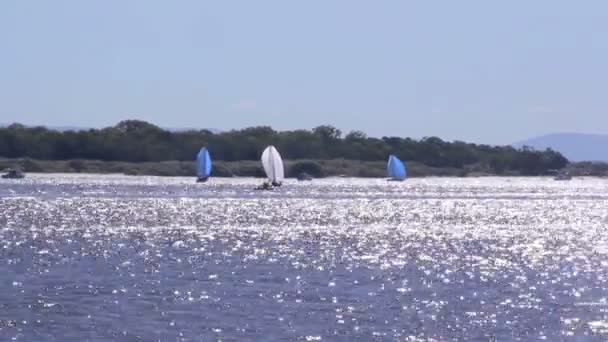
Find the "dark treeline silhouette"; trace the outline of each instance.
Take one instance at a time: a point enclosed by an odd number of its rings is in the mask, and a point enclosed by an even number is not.
[[[434,167],[462,168],[471,165],[477,165],[498,174],[516,172],[526,175],[544,174],[553,169],[560,169],[568,164],[568,160],[553,150],[538,151],[527,148],[518,149],[508,146],[494,146],[474,144],[457,141],[447,142],[435,136],[419,140],[395,137],[372,138],[359,131],[354,131],[343,136],[341,131],[331,126],[320,126],[311,130],[277,131],[265,126],[248,128],[215,134],[207,130],[196,130],[172,132],[143,121],[127,120],[109,128],[59,132],[42,127],[26,127],[17,123],[0,129],[0,156],[8,158],[29,158],[47,160],[87,159],[108,161],[151,162],[172,160],[191,161],[202,146],[208,146],[214,159],[227,161],[258,160],[265,146],[272,144],[276,146],[285,159],[344,159],[370,161],[386,160],[389,154],[394,154],[406,161],[415,161]]]

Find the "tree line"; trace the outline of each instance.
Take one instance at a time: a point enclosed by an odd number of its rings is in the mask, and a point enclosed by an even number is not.
[[[448,142],[436,137],[429,137],[418,140],[408,138],[392,137],[373,138],[357,130],[344,135],[339,129],[328,125],[319,126],[311,130],[276,131],[266,126],[254,127],[217,133],[206,130],[192,130],[173,132],[143,121],[125,120],[112,127],[75,131],[58,131],[40,127],[27,127],[18,123],[0,129],[0,156],[7,158],[29,158],[45,160],[59,160],[82,159],[109,161],[152,162],[173,160],[184,161],[192,160],[202,146],[208,147],[214,159],[227,161],[258,160],[263,149],[268,145],[275,145],[285,159],[341,159],[371,161],[386,160],[389,154],[394,154],[405,161],[416,161],[432,167],[461,168],[472,165],[477,165],[498,174],[516,172],[526,175],[537,175],[565,167],[568,163],[567,159],[559,153],[550,149],[539,151],[526,147],[519,149],[509,146],[495,146],[467,143],[459,141]]]

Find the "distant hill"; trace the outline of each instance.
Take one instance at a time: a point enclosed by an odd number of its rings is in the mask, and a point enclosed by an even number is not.
[[[558,133],[554,134],[550,134],[537,137],[516,143],[515,147],[529,146],[539,150],[543,150],[547,148],[551,148],[561,153],[572,162],[585,161],[608,161],[608,135],[572,133]]]

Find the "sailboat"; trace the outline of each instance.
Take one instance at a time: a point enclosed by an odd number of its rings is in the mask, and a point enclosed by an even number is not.
[[[206,182],[211,174],[212,167],[212,163],[210,155],[207,149],[204,146],[199,152],[196,159],[197,165],[197,182]]]
[[[266,182],[259,189],[267,190],[272,186],[276,187],[281,186],[282,182],[284,178],[284,167],[282,159],[278,151],[274,146],[270,145],[263,152],[261,156],[261,160],[264,171],[270,183]]]
[[[397,181],[401,181],[406,180],[407,174],[406,168],[404,164],[399,158],[394,155],[390,155],[388,160],[387,167],[388,177],[392,180]]]
[[[569,172],[565,171],[567,172],[559,172],[554,178],[554,180],[559,181],[565,181],[573,179]]]
[[[13,168],[15,169],[10,169],[6,170],[6,173],[1,176],[1,178],[6,179],[20,179],[26,177],[20,168]]]

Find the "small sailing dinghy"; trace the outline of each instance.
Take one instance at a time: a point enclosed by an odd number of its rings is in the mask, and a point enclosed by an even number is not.
[[[270,145],[263,152],[261,156],[261,160],[264,171],[268,179],[264,184],[256,189],[259,190],[269,190],[273,187],[280,187],[284,178],[284,167],[282,159],[278,151],[274,146]]]
[[[302,172],[298,174],[296,178],[297,178],[298,181],[312,181],[313,179],[313,177],[309,174],[305,172]]]
[[[559,181],[567,181],[572,179],[572,177],[569,172],[559,172],[554,178],[554,180]]]
[[[197,182],[206,182],[211,174],[212,167],[212,163],[210,155],[207,149],[204,146],[199,152],[196,159],[197,165]]]
[[[407,171],[405,166],[403,162],[399,158],[394,155],[390,155],[388,160],[387,167],[387,171],[389,180],[398,181],[402,181],[406,179],[407,175]]]
[[[6,170],[6,173],[1,176],[4,179],[20,179],[26,177],[20,168],[13,168],[15,169],[10,169]]]

